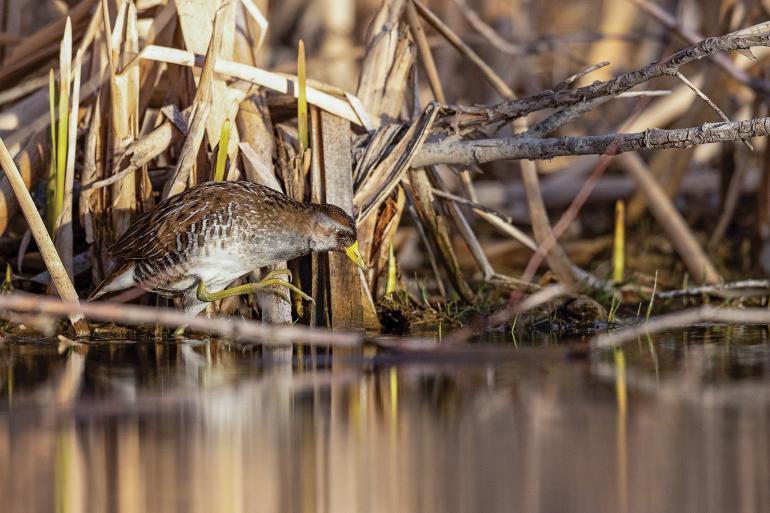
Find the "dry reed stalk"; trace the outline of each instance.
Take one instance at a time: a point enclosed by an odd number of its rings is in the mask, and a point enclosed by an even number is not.
[[[55,247],[39,214],[32,198],[14,161],[7,149],[4,142],[0,138],[0,164],[9,180],[41,254],[52,277],[57,290],[62,299],[69,302],[78,302],[78,295],[56,251]],[[89,336],[90,330],[82,314],[74,312],[68,316],[79,338]]]
[[[381,204],[393,191],[399,184],[406,171],[411,167],[414,159],[430,133],[439,109],[438,104],[430,104],[417,119],[412,122],[408,130],[392,148],[387,148],[385,156],[373,168],[362,171],[363,176],[360,184],[355,193],[354,202],[358,216],[358,222],[362,223],[379,208]]]
[[[433,275],[441,298],[446,299],[447,295],[442,276],[439,270],[439,265],[434,246],[429,238],[425,228],[421,220],[415,205],[415,200],[411,188],[403,187],[402,189],[404,192],[406,208],[414,222],[422,243],[425,247]]]
[[[442,104],[446,103],[446,98],[429,44],[413,2],[409,1],[406,6],[406,17],[413,35],[418,47],[420,61],[425,71],[435,99]],[[481,245],[462,212],[456,203],[450,203],[449,211],[470,249],[485,280],[490,280],[495,274],[494,270],[486,256]],[[460,171],[463,183],[467,184],[468,191],[472,197],[474,193],[470,172],[463,167]],[[432,170],[433,177],[437,176],[436,171]]]
[[[251,66],[222,59],[217,61],[214,71],[217,73],[250,82],[284,94],[297,96],[298,86],[296,77],[282,75]],[[315,105],[331,113],[335,114],[361,126],[366,126],[351,104],[351,100],[338,98],[311,86],[307,88],[308,103]],[[152,60],[191,67],[198,67],[201,61],[198,55],[187,51],[171,48],[150,45],[145,47],[139,55],[141,59]]]
[[[370,26],[364,59],[361,64],[357,93],[365,111],[375,127],[399,118],[402,110],[407,81],[414,61],[414,49],[408,34],[401,30],[401,19],[405,4],[405,0],[388,0],[382,4]],[[362,254],[369,267],[367,279],[369,288],[373,289],[376,282],[377,263],[382,260],[388,245],[387,241],[379,247],[379,254],[372,253],[379,212],[365,220],[362,216],[362,200],[371,200],[371,194],[361,195],[362,180],[377,174],[370,166],[362,166],[360,162],[356,173],[356,196],[354,200],[359,217],[358,231]],[[400,153],[404,149],[395,149],[391,151],[384,146],[376,148],[391,160],[403,159]],[[397,223],[403,211],[390,210],[386,213]],[[383,184],[392,191],[399,181],[394,180]],[[392,134],[395,132],[384,127],[385,134]],[[397,167],[390,170],[401,174]],[[380,195],[380,202],[385,199],[386,195]],[[405,137],[402,141],[408,144],[409,138]],[[382,167],[380,172],[384,173],[387,167]],[[386,135],[381,141],[390,140]],[[374,208],[369,212],[377,212]]]
[[[198,85],[193,102],[193,112],[189,130],[172,175],[167,181],[161,197],[166,198],[177,194],[185,188],[192,169],[198,157],[199,150],[205,136],[206,126],[212,102],[212,85],[214,74],[214,68],[221,46],[223,26],[218,15],[215,20]]]
[[[104,191],[90,187],[94,183],[105,176],[105,151],[106,137],[101,137],[106,130],[104,119],[106,108],[100,93],[92,106],[91,121],[85,142],[83,164],[80,181],[82,187],[79,204],[79,210],[80,222],[85,231],[86,242],[91,245],[92,276],[92,283],[96,284],[101,282],[105,277],[105,268],[109,257],[107,253],[106,246],[112,239],[107,228],[109,216],[105,208],[106,200]]]
[[[387,89],[390,84],[391,69],[394,65],[399,46],[402,45],[402,37],[399,30],[401,16],[404,9],[406,0],[385,0],[371,23],[367,40],[366,53],[360,69],[357,93],[358,97],[377,126],[381,125],[384,113],[392,113],[392,117],[398,116],[400,109],[385,104],[386,98],[392,103],[394,95],[388,95]],[[403,81],[399,84],[392,84],[393,87],[402,87],[407,81]],[[400,99],[397,106],[400,107]]]
[[[372,248],[371,253],[374,255],[380,255],[379,259],[371,262],[371,268],[369,272],[372,278],[371,290],[377,291],[379,278],[386,267],[390,257],[390,248],[393,244],[393,239],[398,229],[400,222],[402,213],[406,205],[406,195],[403,187],[398,187],[390,197],[386,199],[381,209],[375,225],[372,232]]]
[[[177,28],[178,21],[174,2],[167,2],[165,6],[153,17],[152,22],[147,34],[142,37],[144,46],[152,44],[165,45],[171,45]],[[164,64],[154,61],[142,61],[139,74],[141,82],[139,88],[141,92],[139,100],[138,112],[142,115],[146,113],[153,97],[152,93],[158,86],[165,74]]]
[[[461,210],[457,202],[445,202],[445,209],[454,222],[463,238],[468,246],[480,271],[485,281],[491,281],[497,274],[492,266],[483,249],[482,245],[473,230],[470,224]],[[442,191],[447,188],[441,179],[437,171],[434,167],[427,168],[433,181]]]
[[[256,39],[256,44],[252,45],[252,57],[256,65],[257,59],[257,54],[264,44],[267,33],[269,27],[269,23],[259,6],[252,0],[241,0],[244,10],[248,13],[250,18],[249,21],[253,21],[256,25],[257,30],[253,30],[252,26],[248,26],[253,38],[254,36],[254,32],[257,32]],[[264,0],[261,3],[265,4],[263,8],[266,8],[266,1]]]
[[[459,267],[451,242],[445,218],[438,213],[433,207],[432,185],[424,168],[409,169],[408,177],[413,196],[417,214],[431,242],[436,245],[437,252],[441,257],[443,265],[446,269],[450,280],[461,298],[468,302],[474,302],[474,294],[466,282]]]
[[[108,57],[110,64],[110,81],[111,157],[111,173],[116,174],[122,171],[127,163],[123,155],[138,133],[139,68],[135,66],[123,67],[129,56],[138,51],[138,35],[136,29],[136,10],[132,2],[126,2],[120,9],[116,19],[114,29],[110,31],[106,0],[103,5],[108,44]],[[113,236],[117,237],[126,231],[139,207],[139,193],[136,176],[131,175],[110,186],[111,203],[110,216]]]
[[[194,54],[206,54],[213,32],[217,30],[217,43],[214,67],[219,60],[232,61],[236,34],[235,14],[239,3],[223,0],[201,2],[197,0],[181,0],[175,3],[177,9],[179,22],[184,40],[186,49]],[[206,135],[211,144],[218,139],[221,128],[225,120],[234,118],[239,102],[243,99],[242,95],[233,95],[227,85],[224,77],[214,72],[210,79],[211,106],[206,123]]]
[[[352,151],[350,137],[350,122],[322,111],[320,115],[320,129],[322,152],[325,201],[338,206],[352,216],[354,215],[353,180],[352,175]],[[345,255],[338,253],[328,254],[330,298],[329,308],[332,329],[347,329],[360,327],[364,324],[362,301],[370,302],[371,298],[363,298],[358,269]]]
[[[418,11],[453,47],[479,69],[484,77],[502,97],[508,100],[512,100],[516,98],[512,89],[470,47],[423,4],[418,0],[412,0]],[[551,227],[542,199],[536,166],[532,160],[521,159],[522,178],[526,193],[530,216],[536,241],[541,245],[550,237]],[[550,268],[559,278],[561,282],[571,286],[575,284],[571,262],[559,244],[555,243],[545,256]],[[514,123],[514,130],[524,133],[527,129],[527,124],[524,118],[520,117]]]
[[[685,264],[690,275],[698,282],[713,284],[720,282],[720,276],[698,243],[687,224],[673,205],[671,201],[651,174],[642,160],[635,152],[622,155],[618,158],[628,172],[636,181],[638,186],[645,195],[650,209],[658,222],[664,230]]]

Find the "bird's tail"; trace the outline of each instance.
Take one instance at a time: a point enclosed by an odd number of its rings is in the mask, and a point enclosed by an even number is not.
[[[134,263],[126,263],[117,269],[107,278],[100,283],[88,297],[88,301],[98,298],[107,293],[126,289],[138,285],[134,275]]]

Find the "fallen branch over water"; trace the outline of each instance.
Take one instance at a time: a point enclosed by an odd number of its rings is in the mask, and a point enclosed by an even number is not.
[[[51,316],[57,318],[81,314],[90,319],[107,322],[115,321],[121,324],[134,326],[158,324],[170,328],[175,328],[186,325],[191,330],[210,333],[225,338],[242,341],[258,341],[265,345],[282,346],[293,344],[319,345],[339,347],[352,347],[362,345],[365,332],[343,332],[299,326],[270,324],[245,319],[209,318],[191,315],[171,308],[149,307],[106,302],[81,303],[64,301],[51,297],[19,293],[0,295],[0,311],[9,311]]]
[[[770,324],[770,310],[763,308],[749,308],[745,309],[731,308],[718,308],[710,306],[704,306],[697,308],[659,316],[652,318],[647,322],[614,332],[597,336],[592,342],[592,347],[596,349],[605,349],[619,346],[626,342],[634,340],[641,336],[669,330],[682,328],[705,322],[712,322],[734,324]]]

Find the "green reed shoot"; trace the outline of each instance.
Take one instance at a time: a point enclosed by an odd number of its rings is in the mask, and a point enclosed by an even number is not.
[[[391,297],[396,290],[397,272],[397,268],[392,241],[389,246],[387,270],[387,277],[385,289],[385,297]]]
[[[648,306],[646,313],[645,319],[645,323],[648,322],[653,308],[654,299],[656,292],[658,273],[656,269],[655,275],[651,297]]]
[[[59,116],[56,137],[57,137],[56,152],[56,170],[54,212],[54,217],[53,226],[57,221],[61,213],[64,204],[65,182],[67,160],[70,106],[70,59],[71,47],[69,51],[63,47],[60,64],[59,96],[58,109]]]
[[[3,281],[0,285],[0,293],[5,294],[12,292],[14,287],[13,286],[12,277],[13,279],[12,269],[10,263],[7,263],[6,266],[5,276]]]
[[[298,57],[297,61],[298,69],[297,73],[298,81],[298,135],[300,147],[300,153],[301,157],[309,147],[308,122],[308,109],[306,83],[306,63],[304,42],[300,39],[298,47]]]
[[[56,181],[56,153],[57,142],[56,135],[56,97],[55,74],[53,69],[50,69],[49,78],[49,104],[50,118],[51,148],[47,192],[46,213],[49,233],[53,234],[56,217],[54,214],[55,209]]]
[[[615,226],[613,250],[613,281],[619,283],[623,281],[624,274],[625,254],[625,206],[622,200],[616,201],[615,220]]]
[[[225,177],[225,169],[228,156],[228,151],[231,129],[231,123],[229,119],[226,119],[221,127],[218,148],[214,181],[223,181]]]
[[[516,334],[516,328],[520,313],[519,315],[518,311],[514,316],[510,331],[514,347],[518,349],[518,340]]]
[[[608,323],[615,323],[616,319],[617,312],[622,302],[619,297],[615,294],[613,294],[609,312],[608,315]]]

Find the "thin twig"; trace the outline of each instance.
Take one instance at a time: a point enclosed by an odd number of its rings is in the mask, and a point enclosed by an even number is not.
[[[667,28],[672,30],[685,41],[692,44],[703,39],[702,35],[691,28],[681,24],[677,19],[668,13],[661,7],[646,0],[630,0],[634,3],[641,9],[661,23]],[[737,67],[730,58],[724,55],[714,55],[714,61],[718,67],[736,80],[754,89],[759,92],[766,94],[770,91],[770,84],[768,81],[755,78],[750,75],[745,71]]]
[[[704,93],[696,86],[684,76],[681,72],[677,72],[675,76],[681,81],[714,110],[721,119],[726,122],[730,122],[730,120],[718,106]],[[755,150],[753,147],[748,141],[744,140],[741,142],[751,151]]]
[[[499,218],[507,223],[513,223],[512,218],[492,208],[487,207],[478,203],[445,191],[439,189],[433,188],[432,191],[434,195],[451,201],[456,203],[460,203],[471,207],[475,210],[490,214]]]
[[[682,66],[718,52],[724,52],[760,46],[770,46],[770,36],[767,32],[767,28],[759,24],[757,31],[752,31],[753,27],[722,36],[707,38],[689,47],[682,49],[665,59],[649,64],[642,68],[618,76],[610,80],[571,90],[557,91],[546,91],[529,97],[506,101],[494,106],[467,107],[463,106],[448,106],[444,115],[436,122],[455,129],[465,129],[481,127],[509,121],[543,109],[564,107],[601,97],[615,96],[652,79],[668,75],[674,75]]]

